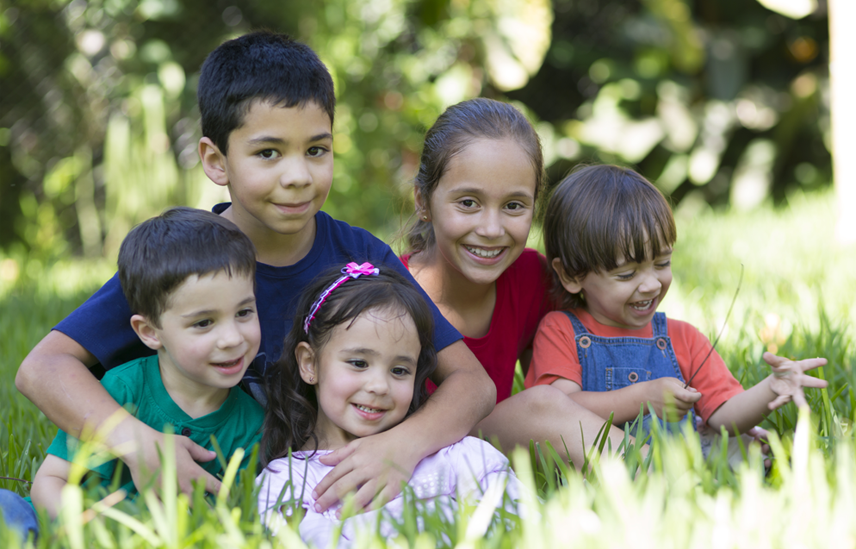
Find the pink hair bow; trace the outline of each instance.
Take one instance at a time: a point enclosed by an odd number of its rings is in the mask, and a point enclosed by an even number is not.
[[[359,277],[361,275],[379,275],[379,269],[375,267],[370,263],[366,262],[358,266],[355,262],[351,262],[344,267],[341,272],[355,278]]]
[[[370,263],[366,262],[360,265],[354,262],[350,262],[341,271],[344,275],[340,277],[323,291],[312,305],[304,321],[304,332],[308,333],[309,327],[317,312],[330,294],[337,288],[349,279],[355,279],[363,275],[370,276],[375,276],[379,274],[379,269],[375,267]]]

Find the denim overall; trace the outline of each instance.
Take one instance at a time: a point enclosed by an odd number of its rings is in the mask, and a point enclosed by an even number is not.
[[[680,382],[685,382],[677,361],[667,330],[667,322],[665,314],[661,312],[655,313],[653,320],[653,338],[621,337],[610,338],[590,334],[576,316],[567,311],[561,311],[569,317],[574,329],[578,356],[582,371],[582,390],[594,392],[617,390],[635,383],[666,377],[676,377]],[[658,419],[661,428],[669,432],[680,433],[681,427],[687,420],[695,430],[695,417],[692,410],[678,422],[666,422],[651,414],[645,414],[638,439],[643,441],[650,432],[653,419]],[[631,435],[636,435],[635,420],[619,426],[629,431]]]

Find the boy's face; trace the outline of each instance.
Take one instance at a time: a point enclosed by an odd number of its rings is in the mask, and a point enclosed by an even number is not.
[[[643,328],[650,323],[660,303],[666,295],[672,281],[671,264],[671,250],[661,248],[662,252],[658,257],[638,263],[620,258],[616,269],[607,272],[597,271],[588,273],[580,280],[568,277],[561,265],[561,260],[557,258],[553,260],[553,267],[559,275],[565,290],[571,293],[582,293],[585,303],[585,309],[600,323],[609,326],[632,329]]]
[[[247,368],[258,352],[261,336],[257,313],[252,279],[245,276],[229,276],[225,271],[214,274],[189,277],[170,295],[167,308],[160,316],[160,329],[148,323],[137,331],[144,343],[151,348],[158,350],[161,373],[167,388],[180,387],[186,397],[200,396],[208,388],[222,389],[231,388],[240,382]]]
[[[223,155],[204,137],[200,144],[200,151],[207,174],[216,184],[228,185],[233,203],[227,217],[234,221],[258,246],[280,234],[296,237],[295,245],[305,244],[303,240],[314,236],[314,216],[324,204],[332,183],[333,170],[332,127],[329,115],[314,102],[288,108],[254,100],[245,116],[242,125],[230,133],[228,155]]]

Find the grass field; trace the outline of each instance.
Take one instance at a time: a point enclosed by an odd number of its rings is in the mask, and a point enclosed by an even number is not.
[[[521,451],[513,456],[514,469],[528,488],[523,503],[526,520],[499,518],[490,505],[462,506],[451,523],[433,515],[421,517],[434,533],[419,533],[414,519],[401,524],[401,536],[393,540],[369,536],[361,541],[365,547],[432,547],[439,544],[466,547],[856,547],[856,448],[853,441],[854,402],[853,346],[856,287],[854,248],[839,247],[832,240],[834,209],[832,194],[792,197],[790,206],[779,210],[768,208],[749,213],[679,210],[677,214],[679,236],[673,260],[674,282],[663,308],[671,316],[690,321],[713,339],[720,330],[744,268],[740,292],[718,348],[737,378],[748,387],[768,374],[760,358],[764,349],[799,358],[825,356],[830,363],[817,374],[830,381],[829,389],[808,394],[813,413],[801,418],[792,404],[770,415],[763,425],[773,432],[773,470],[765,477],[759,456],[752,452],[749,464],[730,470],[720,455],[704,461],[694,443],[681,440],[655,441],[651,466],[638,467],[637,458],[592,460],[586,477],[562,464],[551,463],[549,450]],[[250,473],[244,474],[211,506],[200,498],[172,497],[166,487],[162,503],[151,497],[110,507],[95,502],[102,495],[67,489],[67,513],[40,538],[37,547],[123,547],[295,547],[300,541],[289,527],[273,538],[262,529],[255,511]],[[0,259],[0,476],[30,481],[56,429],[13,386],[14,373],[24,356],[57,321],[77,306],[113,272],[108,263],[59,262],[53,265],[22,264]],[[16,480],[0,480],[0,486],[27,495],[28,483]],[[1,547],[17,547],[17,542],[0,531]]]

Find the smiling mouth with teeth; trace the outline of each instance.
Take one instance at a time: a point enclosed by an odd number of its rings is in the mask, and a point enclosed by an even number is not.
[[[503,250],[505,248],[501,248],[493,250],[485,250],[480,248],[476,248],[468,246],[464,247],[471,253],[479,257],[488,259],[497,257]]]
[[[379,413],[384,411],[385,410],[371,408],[363,405],[355,404],[354,406],[359,409],[365,412],[370,413]]]
[[[641,302],[637,302],[631,305],[634,309],[641,310],[645,310],[649,308],[653,302],[653,298],[652,300],[643,301]]]

